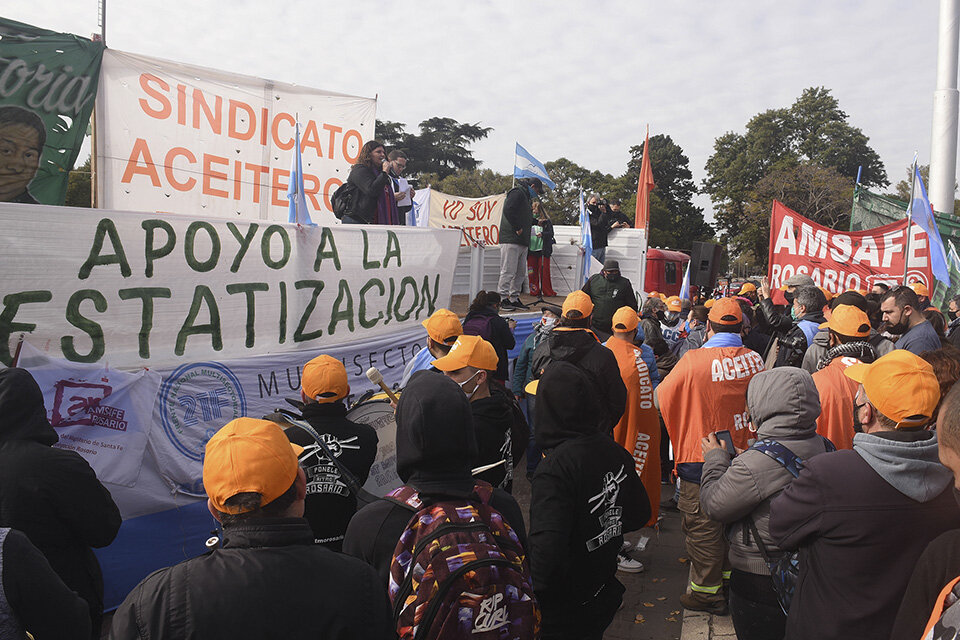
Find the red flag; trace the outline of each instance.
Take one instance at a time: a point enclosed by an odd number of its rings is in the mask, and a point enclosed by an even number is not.
[[[649,129],[647,130],[641,167],[638,183],[637,193],[635,223],[635,228],[640,229],[648,230],[650,213],[649,200],[649,194],[655,187],[650,158]]]

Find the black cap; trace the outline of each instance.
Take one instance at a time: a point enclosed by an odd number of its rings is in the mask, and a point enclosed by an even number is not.
[[[608,271],[613,270],[620,270],[619,262],[614,259],[606,259],[603,265],[603,269]]]

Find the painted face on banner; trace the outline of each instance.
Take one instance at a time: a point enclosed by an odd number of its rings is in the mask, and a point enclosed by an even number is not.
[[[40,162],[40,140],[38,132],[27,123],[0,123],[0,201],[10,201],[24,192],[36,173]]]

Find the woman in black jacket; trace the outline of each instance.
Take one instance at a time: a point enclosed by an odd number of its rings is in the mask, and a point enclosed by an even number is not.
[[[356,191],[351,212],[342,217],[343,224],[400,224],[397,202],[389,175],[391,162],[387,160],[383,144],[375,139],[364,144],[361,149],[357,164],[352,167],[347,182],[356,186]]]
[[[531,245],[527,259],[530,294],[542,297],[553,297],[557,294],[552,288],[550,268],[550,259],[552,255],[552,247],[555,241],[553,224],[547,215],[545,208],[539,201],[534,201],[531,206],[536,217],[536,225],[540,228],[538,240],[539,248],[534,250],[534,236],[531,237]]]
[[[493,345],[499,359],[498,366],[493,378],[504,384],[508,377],[508,359],[507,352],[515,347],[515,338],[513,334],[513,329],[516,325],[514,321],[510,321],[513,325],[499,315],[501,299],[497,292],[481,290],[474,299],[463,322],[463,330],[466,335],[478,335]]]

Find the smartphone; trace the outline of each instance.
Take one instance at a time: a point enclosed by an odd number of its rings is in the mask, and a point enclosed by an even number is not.
[[[729,430],[721,430],[714,433],[727,452],[732,456],[736,456],[737,454],[732,438],[731,434]]]

